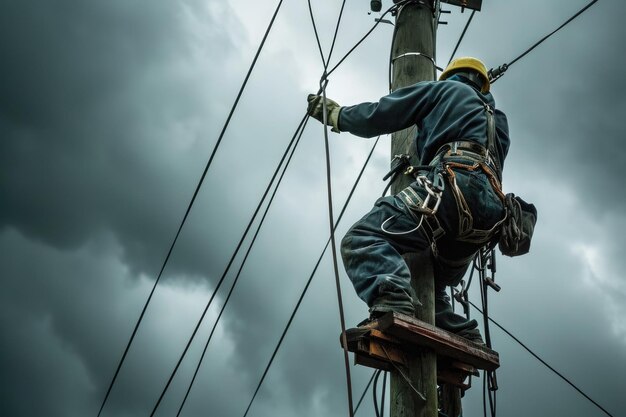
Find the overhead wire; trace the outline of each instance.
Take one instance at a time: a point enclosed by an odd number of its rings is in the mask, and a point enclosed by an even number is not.
[[[268,372],[272,365],[297,313],[315,275],[330,243],[330,237],[329,237],[311,273],[308,278],[302,291],[295,305],[267,364],[244,414],[244,417],[248,414],[249,410],[257,395],[263,383]],[[342,209],[335,223],[335,228],[337,228],[359,183],[379,141],[380,137],[378,137],[375,142],[358,175],[350,191]]]
[[[599,0],[593,0],[586,5],[586,6],[581,9],[561,25],[557,28],[542,38],[521,54],[516,58],[507,64],[509,67],[516,62],[525,56],[534,49],[546,40],[564,27],[572,21],[583,13],[597,2]]]
[[[326,98],[326,89],[328,82],[328,76],[327,71],[338,32],[341,19],[343,13],[346,0],[343,0],[332,42],[333,47],[330,51],[326,61],[322,53],[322,60],[324,71],[320,80],[320,85],[322,96],[322,102],[323,116],[322,121],[324,136],[327,188],[327,197],[331,248],[333,269],[335,278],[336,290],[340,321],[342,344],[344,356],[349,414],[350,417],[354,417],[354,411],[350,363],[346,335],[345,319],[337,256],[334,221],[331,173],[330,148],[328,133],[328,112]],[[311,11],[310,17],[318,45],[320,45],[318,34],[315,21],[309,0],[309,7]]]
[[[291,148],[289,156],[282,169],[282,172],[275,186],[272,194],[267,204],[263,214],[259,222],[238,270],[233,281],[208,337],[192,378],[188,386],[187,390],[176,415],[178,417],[182,411],[198,373],[206,353],[215,331],[236,287],[244,267],[266,218],[275,197],[293,157],[301,139],[308,120],[308,117],[304,124],[298,126],[296,132],[297,138],[294,145]]]
[[[499,79],[508,69],[512,65],[524,57],[533,50],[546,40],[563,28],[572,21],[583,13],[597,2],[599,0],[592,0],[585,6],[568,19],[562,24],[554,30],[543,37],[538,41],[514,59],[508,63],[506,63],[494,69],[490,70],[491,83],[493,83]]]
[[[389,8],[376,20],[374,24],[350,50],[327,72],[326,76],[328,77],[353,53],[371,34],[378,26],[386,15],[392,11],[397,9],[408,2],[413,0],[402,0]]]
[[[326,243],[299,297],[268,362],[256,387],[249,403],[243,416],[246,417],[262,385],[269,370],[273,364],[277,354],[287,334],[296,315],[317,271],[325,253],[330,243],[330,237]],[[380,135],[373,146],[355,182],[335,223],[335,229],[340,222],[368,163],[380,139]],[[341,65],[344,60],[370,35],[380,22],[380,18],[367,33],[358,41],[356,45],[349,50],[327,75],[328,76]],[[389,8],[381,17],[385,15],[395,8],[410,0],[405,0]]]
[[[192,382],[190,386],[189,386],[178,413],[180,412],[187,398],[192,385],[197,375],[197,372],[203,357],[210,342],[211,338],[216,326],[220,319],[223,311],[231,295],[240,273],[242,268],[243,268],[243,264],[253,245],[259,230],[258,228],[254,237],[242,264],[230,290],[225,301],[223,306],[220,312],[205,346],[203,353],[192,378]],[[339,17],[337,23],[332,41],[331,48],[329,53],[328,60],[325,60],[323,52],[319,38],[317,28],[315,22],[311,5],[310,1],[308,2],[310,14],[313,24],[314,31],[317,43],[321,56],[323,63],[326,68],[330,60],[336,41],[340,23],[345,6],[345,0],[342,3]],[[267,209],[265,213],[259,225],[260,229],[260,227],[266,214],[267,214]],[[273,200],[273,195],[267,207],[269,210],[269,204],[271,204],[271,200]],[[169,385],[169,381],[165,389],[166,390]],[[300,137],[302,135],[303,129],[300,133]],[[173,376],[173,374],[170,378],[170,383]],[[278,183],[282,180],[282,175]],[[174,373],[177,371],[175,369]],[[162,395],[165,393],[163,391]],[[299,143],[299,137],[298,140]],[[289,162],[286,163],[289,164]]]
[[[328,117],[326,101],[326,84],[328,80],[322,81],[323,86],[322,90],[324,141],[325,147],[328,209],[332,259],[333,269],[335,278],[337,298],[340,318],[342,345],[344,356],[348,397],[349,411],[349,416],[354,417],[354,412],[352,394],[352,390],[349,355],[348,351],[344,310],[342,292],[340,283],[336,243],[335,235],[332,192],[332,179],[330,156],[330,148],[328,134],[327,117]]]
[[[448,62],[448,66],[450,64],[456,53],[472,21],[476,11],[474,10],[473,10],[470,15],[459,38],[453,51]]]
[[[173,241],[157,278],[153,287],[139,317],[127,346],[126,347],[106,394],[99,411],[98,416],[100,415],[104,407],[124,361],[142,320],[145,314],[146,310],[166,265],[171,255],[172,251],[190,212],[192,206],[197,196],[203,182],[221,141],[228,126],[247,83],[251,73],[254,67],[276,17],[284,0],[280,0],[261,43],[254,58],[253,62],[246,76],[243,84],[238,94],[234,104],[228,116],[225,124],[220,134],[217,142],[212,152],[208,162],[205,168],[184,216]],[[508,66],[520,59],[546,39],[559,30],[572,20],[583,12],[596,2],[598,0],[594,0],[583,9],[554,31],[538,42],[517,58],[510,62]],[[326,75],[326,77],[336,70],[341,63],[368,37],[380,21],[377,21],[373,28],[346,54]],[[332,226],[332,201],[330,205],[331,215],[331,239],[328,241],[332,243],[332,234],[335,230]],[[383,16],[393,9],[399,6],[399,4],[393,6],[384,13]],[[587,397],[590,401],[594,402],[589,398],[576,387],[574,386],[579,392]],[[472,13],[465,30],[466,30],[473,15]],[[598,404],[593,402],[599,407],[609,415],[610,415],[606,410],[602,409]],[[334,46],[336,37],[336,32],[333,41],[333,46]],[[328,246],[328,242],[323,252],[322,256]],[[330,54],[329,58],[325,65],[327,65],[330,60]],[[345,0],[342,6],[342,11],[345,4]],[[311,277],[315,274],[315,269]],[[338,21],[337,28],[340,26]],[[337,221],[337,224],[339,222],[340,216]],[[500,327],[497,323],[493,323]],[[217,292],[217,287],[214,291]],[[550,368],[555,372],[555,369]],[[321,44],[320,46],[320,53],[321,51]],[[327,157],[328,155],[328,148],[327,150]],[[488,319],[492,321],[494,321],[490,318]],[[557,372],[559,376],[563,377]],[[331,54],[332,52],[332,46],[331,48]],[[322,54],[322,60],[323,58],[323,52]],[[475,308],[477,307],[472,304]],[[333,250],[334,254],[335,250]],[[335,268],[336,270],[336,263]]]
[[[376,373],[375,375],[373,389],[372,388],[373,403],[375,415],[377,417],[382,417],[381,414],[381,407],[380,409],[378,405],[377,392],[377,386],[378,380],[380,376],[383,371],[379,369]]]
[[[265,200],[271,189],[271,187],[280,171],[280,169],[286,158],[297,137],[297,133],[308,120],[308,116],[306,114],[300,122],[299,127],[296,132],[292,137],[282,156],[278,166],[274,172],[270,181],[264,192],[264,193],[242,235],[226,267],[217,283],[209,300],[206,305],[191,334],[184,349],[179,358],[174,368],[154,407],[150,416],[154,415],[179,368],[191,345],[219,289],[223,283],[253,224]]]
[[[531,355],[555,374],[573,388],[580,394],[602,411],[609,417],[615,417],[594,400],[566,377],[549,364],[509,331],[489,316],[487,316],[489,321],[495,325],[506,334],[510,337]],[[470,305],[476,309],[479,313],[483,314],[483,311],[470,301],[469,300]]]
[[[361,396],[355,407],[354,412],[355,416],[359,409],[365,396],[375,377],[378,371],[379,370],[374,370],[368,382],[365,387]]]
[[[486,270],[490,268],[489,261],[493,265],[493,258],[489,258],[493,255],[493,250],[488,246],[480,249],[475,259],[474,268],[478,267],[480,282],[480,292],[484,323],[485,343],[488,348],[493,349],[492,344],[489,323],[487,319],[488,315],[488,290]],[[491,417],[496,417],[496,392],[497,388],[494,383],[496,377],[495,371],[483,371],[483,406],[486,414],[487,404],[486,397],[488,400],[490,413]]]
[[[97,416],[100,416],[110,395],[110,394],[136,335],[155,291],[161,278],[185,223],[187,219],[201,187],[229,125],[235,110],[246,87],[249,79],[258,59],[277,16],[280,10],[284,0],[280,0],[274,12],[242,84],[212,151],[202,174],[175,235],[171,243],[166,256],[151,290],[133,330],[107,389],[106,393],[99,409]]]

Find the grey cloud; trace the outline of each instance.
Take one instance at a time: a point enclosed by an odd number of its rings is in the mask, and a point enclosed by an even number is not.
[[[0,50],[5,57],[0,92],[0,186],[1,328],[8,342],[1,344],[3,406],[13,415],[80,416],[94,414],[226,115],[257,43],[223,2],[110,2],[106,3],[64,1],[35,8],[25,3],[5,2],[0,19]],[[583,262],[570,252],[571,243],[585,240],[606,250],[610,274],[620,284],[622,233],[608,233],[623,230],[622,194],[605,190],[620,189],[619,113],[624,83],[599,61],[618,47],[623,31],[616,20],[616,2],[599,2],[591,11],[512,68],[494,88],[499,105],[508,113],[515,141],[506,177],[513,192],[519,190],[540,206],[541,218],[532,254],[520,260],[502,260],[499,266],[503,292],[491,297],[493,314],[613,411],[623,402],[611,370],[622,373],[623,339],[611,333],[610,318],[603,305],[613,286],[588,295]],[[126,416],[145,415],[152,406],[227,261],[305,106],[299,65],[318,59],[303,6],[294,4],[277,26],[298,32],[297,40],[270,36],[281,47],[264,51],[194,208],[107,409],[107,415]],[[328,234],[323,148],[319,125],[310,125],[306,133],[209,351],[185,414],[241,415]],[[252,411],[252,415],[345,415],[346,398],[332,269],[326,257]],[[588,416],[597,412],[500,333],[491,328],[502,359],[500,413],[513,416],[526,413],[529,402],[546,415]],[[559,2],[543,7],[536,29],[524,25],[521,13],[536,14],[529,5],[489,5],[476,19],[459,53],[483,54],[488,63],[501,64],[570,12]],[[370,89],[385,90],[388,30],[369,41],[344,65],[379,87],[356,85],[363,100]],[[341,202],[355,173],[348,171],[372,145],[344,135],[331,137],[336,207]],[[342,228],[366,211],[382,188],[383,163],[379,158],[364,179]],[[162,416],[174,413],[203,343],[196,341],[161,409]],[[356,323],[367,313],[342,274],[348,326]],[[478,380],[464,402],[468,414],[482,413]],[[452,26],[440,28],[440,57],[455,39]],[[359,394],[370,374],[365,368],[353,368],[355,394]],[[356,40],[362,35],[346,24],[339,35]],[[215,318],[233,269],[209,314]],[[364,21],[366,3],[344,22]],[[571,169],[571,159],[584,159],[583,169]],[[567,147],[545,139],[567,137]],[[579,209],[576,204],[591,195],[591,204]],[[591,153],[587,145],[590,135],[598,138]],[[205,338],[211,323],[204,324],[199,339]],[[581,80],[580,73],[595,73],[599,76]],[[340,40],[336,54],[351,42]],[[561,62],[568,72],[551,68]],[[598,211],[606,222],[594,223]]]

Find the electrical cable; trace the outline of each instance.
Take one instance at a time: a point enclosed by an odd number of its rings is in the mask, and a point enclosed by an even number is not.
[[[239,280],[240,276],[249,256],[275,197],[289,165],[302,137],[306,125],[306,121],[304,125],[298,126],[299,134],[296,130],[297,138],[288,158],[282,169],[282,172],[277,182],[273,192],[268,202],[247,250],[222,306],[218,315],[214,323],[199,360],[182,402],[176,415],[178,417],[182,411],[192,387],[195,381],[209,345],[212,339],[214,333],[219,322]]]
[[[272,177],[244,232],[238,243],[236,248],[227,265],[201,315],[188,341],[156,403],[150,415],[152,417],[155,413],[172,381],[201,325],[211,304],[214,299],[237,255],[261,208],[264,201],[269,193],[271,186],[275,180],[287,156],[297,137],[297,133],[308,120],[308,115],[305,115],[301,121],[296,131],[283,154],[278,166],[274,172]]]
[[[470,15],[462,32],[452,53],[448,62],[448,66],[450,64],[456,53],[462,41],[473,18],[476,11],[474,10],[473,10]]]
[[[553,35],[568,24],[573,20],[583,13],[594,4],[599,0],[593,0],[566,21],[560,26],[550,33],[545,36],[508,64],[509,67],[516,62],[522,58],[542,43],[547,39]]]
[[[327,67],[327,63],[325,59],[321,43],[315,22],[315,21],[312,8],[311,0],[307,1],[311,20],[313,24],[312,26],[314,31],[315,37],[320,54],[322,62],[325,68]]]
[[[493,83],[499,79],[508,69],[512,65],[521,59],[550,37],[560,30],[595,4],[599,0],[593,0],[590,2],[562,24],[554,30],[542,38],[521,54],[507,64],[503,64],[503,65],[495,69],[490,70],[491,83]]]
[[[489,329],[488,314],[488,290],[486,282],[487,257],[487,253],[485,249],[481,248],[475,257],[474,266],[479,272],[479,278],[480,282],[479,289],[481,300],[483,314],[485,338],[486,346],[491,349],[492,347]],[[495,411],[493,407],[493,403],[492,396],[496,393],[492,393],[490,382],[491,372],[485,371],[483,373],[483,406],[484,414],[486,415],[487,404],[486,397],[488,397],[491,417],[495,417]]]
[[[541,358],[534,352],[529,348],[515,336],[501,325],[490,317],[487,319],[495,325],[510,337],[529,353],[536,359],[573,388],[579,393],[585,397],[585,398],[610,417],[614,416],[604,408],[585,393],[567,378]],[[483,314],[480,308],[470,301],[470,305],[476,309],[479,313]]]
[[[355,408],[354,412],[356,416],[356,414],[367,392],[375,377],[378,370],[374,370],[371,377],[364,390]]]
[[[387,376],[388,374],[385,370],[383,377],[382,397],[381,402],[381,409],[380,411],[381,417],[384,417],[385,411],[385,401],[387,382]]]
[[[359,47],[361,43],[365,41],[369,36],[376,28],[387,14],[393,10],[408,2],[413,0],[402,0],[389,8],[377,19],[375,23],[372,27],[337,63],[327,72],[326,77],[329,77],[354,51]]]
[[[329,142],[327,120],[328,114],[326,102],[326,86],[329,80],[325,79],[322,83],[323,122],[326,166],[327,190],[330,235],[333,266],[340,319],[342,344],[344,356],[348,397],[349,413],[350,417],[354,416],[349,354],[347,345],[346,330],[344,311],[341,287],[340,283],[335,234],[333,207],[331,177],[332,179],[330,157],[330,146]]]
[[[331,44],[331,48],[330,48],[326,63],[325,62],[324,66],[326,70],[328,65],[329,65],[336,42],[340,25],[344,11],[346,0],[343,0],[342,3],[335,29],[333,38]]]
[[[374,379],[374,383],[372,392],[373,396],[373,403],[375,414],[376,417],[381,417],[381,414],[378,406],[377,393],[377,386],[378,380],[382,371],[383,370],[379,370],[376,372],[376,376]]]
[[[309,288],[327,249],[330,244],[330,237],[326,243],[304,287],[292,312],[267,364],[244,414],[244,417],[246,417],[252,405],[279,350],[301,304]],[[379,141],[379,136],[373,146],[354,184],[335,223],[335,230],[340,222],[355,191]]]
[[[158,284],[173,251],[173,249],[177,241],[206,176],[232,117],[258,59],[284,0],[280,0],[275,10],[254,57],[230,111],[202,174],[173,240],[170,246],[164,261],[132,332],[129,340],[120,359],[99,410],[97,416],[100,416],[108,399],[132,344],[151,300]]]
[[[354,411],[352,387],[349,354],[347,344],[345,319],[342,292],[339,275],[335,234],[332,193],[330,151],[330,147],[328,133],[328,111],[326,97],[326,88],[328,81],[327,68],[331,58],[332,48],[326,61],[322,53],[322,62],[324,67],[324,71],[320,81],[320,85],[322,96],[322,104],[323,116],[322,121],[324,136],[327,188],[327,194],[329,221],[330,237],[333,264],[340,321],[342,344],[344,355],[344,360],[348,398],[349,416],[354,417]],[[334,46],[337,36],[346,0],[344,0],[341,8],[333,38],[332,46]],[[321,45],[319,39],[314,18],[309,0],[310,15],[318,45]]]

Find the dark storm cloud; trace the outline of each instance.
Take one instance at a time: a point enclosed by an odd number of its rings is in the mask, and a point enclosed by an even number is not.
[[[74,416],[94,415],[158,268],[233,99],[271,10],[259,3],[187,2],[60,2],[38,6],[6,1],[0,16],[0,49],[3,59],[0,82],[0,265],[4,291],[0,294],[0,325],[7,336],[0,347],[2,406],[16,416]],[[623,194],[606,194],[600,185],[619,186],[619,170],[605,169],[603,154],[617,167],[620,155],[613,142],[624,135],[615,112],[623,108],[623,82],[605,83],[612,71],[600,63],[624,38],[613,2],[601,2],[560,35],[511,68],[494,89],[499,105],[508,112],[515,141],[507,173],[511,186],[527,191],[542,211],[532,257],[500,263],[503,291],[492,298],[494,315],[615,410],[620,401],[619,386],[610,375],[612,359],[622,364],[624,331],[612,326],[610,307],[620,312],[623,291],[621,238],[604,237],[605,231],[626,227],[619,209]],[[305,6],[293,2],[279,19],[243,99],[173,257],[164,285],[160,286],[105,413],[114,416],[146,415],[155,402],[304,109],[304,84],[315,90],[318,80],[303,76],[321,69]],[[323,148],[320,125],[311,122],[211,345],[184,415],[241,416],[328,234]],[[327,254],[250,414],[260,416],[345,415],[346,395],[332,268]],[[566,1],[543,5],[540,16],[527,4],[485,6],[465,40],[466,53],[481,54],[493,65],[506,61],[578,8]],[[579,398],[564,405],[553,398],[573,394],[493,328],[502,359],[500,409],[503,415],[526,415],[529,401],[549,415],[589,416],[596,411]],[[369,40],[334,76],[329,88],[365,101],[384,91],[390,29]],[[336,208],[340,205],[371,143],[345,135],[331,135]],[[342,230],[359,217],[381,191],[387,155],[376,158],[346,215]],[[207,321],[162,406],[161,415],[174,415],[210,327]],[[350,47],[372,23],[365,3],[348,11],[336,54]],[[342,274],[348,326],[359,322],[367,312]],[[323,39],[329,39],[338,5],[331,2],[317,4],[316,16],[325,17]],[[571,255],[582,242],[611,254],[613,262]],[[477,381],[465,404],[469,414],[480,414],[481,400]],[[371,372],[353,367],[354,393],[359,394]],[[452,29],[441,28],[440,46],[456,42]],[[209,315],[214,318],[232,278],[232,272]],[[598,137],[597,154],[589,155],[587,137]],[[590,213],[599,207],[606,223],[595,225]],[[571,159],[585,157],[585,169],[571,170]],[[533,30],[520,18],[525,13],[535,18]],[[593,192],[593,205],[579,206]],[[598,73],[586,83],[579,74]],[[536,161],[536,169],[528,170],[526,161]],[[580,366],[581,357],[596,358]],[[568,71],[551,69],[558,62]]]
[[[230,39],[214,32],[193,34],[184,10],[192,8],[210,22],[214,17],[192,2],[176,5],[166,2],[152,2],[148,5],[137,2],[57,2],[35,7],[13,1],[3,7],[0,48],[3,52],[3,75],[0,87],[0,116],[3,208],[0,214],[0,224],[13,226],[33,237],[59,247],[77,247],[94,233],[104,230],[111,231],[124,241],[128,263],[141,266],[142,260],[151,262],[164,251],[162,244],[184,207],[179,202],[187,199],[192,189],[179,185],[195,174],[172,168],[171,156],[189,160],[189,148],[194,146],[194,130],[208,122],[198,117],[203,112],[210,117],[216,106],[206,101],[189,99],[202,76],[212,76],[193,72],[194,48],[198,49],[201,42],[224,47],[213,51],[213,59],[227,59]]]

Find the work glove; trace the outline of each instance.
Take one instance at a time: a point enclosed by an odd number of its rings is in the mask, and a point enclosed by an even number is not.
[[[308,103],[307,113],[312,117],[323,123],[323,108],[324,110],[323,101],[323,96],[313,94],[309,94],[307,98],[309,105]],[[333,100],[326,98],[327,120],[327,125],[332,127],[331,131],[338,133],[340,132],[338,125],[339,114],[341,106]]]

